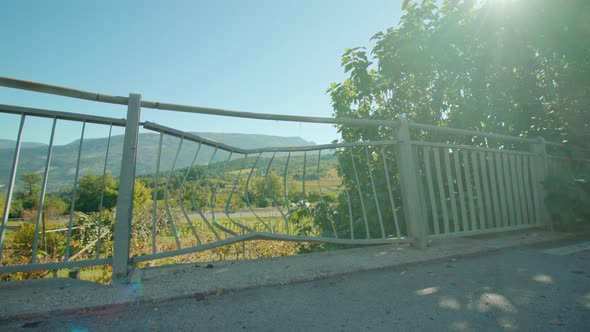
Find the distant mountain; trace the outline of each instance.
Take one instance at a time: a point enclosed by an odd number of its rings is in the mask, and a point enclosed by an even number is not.
[[[235,147],[250,149],[265,147],[305,146],[316,144],[297,137],[286,137],[252,134],[194,133],[201,137]],[[64,145],[54,146],[52,156],[48,181],[48,190],[52,191],[72,186],[76,169],[79,140]],[[80,163],[80,176],[91,173],[102,174],[103,170],[108,139],[104,138],[97,139],[84,139]],[[138,175],[155,173],[159,139],[159,134],[151,133],[141,133],[139,137],[137,166],[136,171]],[[43,172],[47,155],[47,145],[39,143],[27,143],[23,142],[21,150],[18,168],[18,176],[25,173]],[[15,141],[5,140],[0,140],[0,187],[5,190],[2,186],[8,183],[14,151]],[[119,175],[124,137],[120,135],[111,137],[107,167],[107,171],[115,176]],[[163,140],[161,156],[160,171],[166,171],[171,169],[181,139],[165,135]],[[174,169],[190,166],[198,147],[197,143],[184,141]],[[195,164],[200,165],[208,163],[213,156],[214,148],[207,146],[202,146],[197,156]],[[223,151],[216,151],[214,162],[228,159],[229,154]]]
[[[12,140],[0,139],[0,149],[14,149],[16,142],[17,141]],[[22,142],[21,145],[24,148],[30,148],[47,146],[47,144],[40,143],[34,142]]]

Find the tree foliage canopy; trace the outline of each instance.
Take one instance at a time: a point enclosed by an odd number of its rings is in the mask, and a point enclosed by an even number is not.
[[[552,0],[485,1],[465,0],[449,0],[438,2],[433,0],[413,1],[406,0],[402,3],[404,13],[397,28],[390,28],[373,36],[374,46],[370,53],[363,47],[347,49],[342,58],[343,70],[350,75],[344,82],[332,84],[328,90],[331,95],[335,117],[358,118],[393,119],[403,116],[416,122],[529,137],[541,136],[554,141],[575,140],[579,143],[589,142],[590,68],[590,1],[574,0],[566,3]],[[342,126],[340,130],[344,141],[376,138],[390,133]]]

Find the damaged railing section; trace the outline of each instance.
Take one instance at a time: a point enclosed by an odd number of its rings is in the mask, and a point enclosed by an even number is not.
[[[112,260],[104,245],[109,242],[112,234],[103,220],[105,192],[105,181],[109,172],[120,161],[112,156],[118,152],[110,150],[113,131],[125,126],[125,120],[103,117],[5,105],[0,105],[0,113],[5,121],[13,121],[18,127],[14,141],[14,149],[2,149],[2,158],[6,163],[2,164],[1,181],[5,186],[5,199],[2,207],[2,223],[0,227],[0,274],[18,272],[25,272],[110,264]],[[103,175],[96,192],[97,211],[92,222],[82,222],[76,211],[79,197],[79,185],[81,177],[89,173]],[[33,122],[38,126],[41,120],[49,125],[50,130],[47,144],[40,143],[33,147],[25,143],[28,122]],[[65,182],[52,179],[59,170],[51,163],[57,153],[74,168],[68,170]],[[106,145],[99,148],[87,143],[86,137],[88,130],[100,130],[108,137]],[[72,132],[78,130],[78,140],[66,146],[57,146],[56,141],[60,134],[66,131]],[[26,219],[9,225],[9,217],[17,213],[24,214]],[[22,162],[22,156],[29,162]],[[68,203],[56,204],[64,200]],[[17,199],[19,204],[13,205]]]
[[[317,145],[257,148],[253,149],[230,146],[196,135],[146,121],[142,127],[159,134],[152,189],[151,250],[134,256],[132,260],[138,262],[190,253],[241,241],[258,239],[303,242],[317,242],[347,244],[373,244],[409,241],[408,228],[404,220],[398,182],[394,140]],[[174,157],[170,160],[161,160],[163,142],[175,138]],[[188,167],[178,168],[179,159],[191,160]]]

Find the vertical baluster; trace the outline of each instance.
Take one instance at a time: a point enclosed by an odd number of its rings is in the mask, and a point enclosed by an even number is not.
[[[316,172],[316,176],[319,193],[322,200],[324,204],[325,208],[326,215],[330,224],[335,238],[338,238],[338,234],[335,225],[334,221],[328,207],[328,203],[327,201],[323,196],[322,192],[322,188],[320,178],[321,151],[323,150],[318,150],[318,160]]]
[[[488,161],[490,180],[490,184],[492,191],[492,196],[494,211],[495,219],[494,223],[495,227],[502,227],[502,221],[503,215],[500,201],[498,191],[498,182],[496,178],[497,171],[494,163],[495,157],[494,153],[489,152],[488,155]]]
[[[515,155],[511,153],[509,161],[511,177],[512,187],[513,199],[515,214],[515,221],[514,225],[518,225],[522,224],[522,213],[520,201],[520,194],[518,184],[519,180],[519,176],[517,175],[516,168]]]
[[[460,151],[456,150],[453,156],[455,168],[455,175],[457,179],[458,188],[460,204],[461,212],[461,224],[463,232],[468,230],[468,224],[467,209],[465,195],[465,188],[463,184],[463,174],[460,161]]]
[[[429,195],[432,212],[433,222],[433,230],[435,235],[440,234],[439,225],[439,221],[437,205],[436,196],[434,190],[434,186],[432,177],[430,157],[430,152],[431,148],[427,147],[423,147],[424,155],[424,161],[427,179],[427,184],[429,191]]]
[[[39,233],[40,225],[42,217],[44,201],[48,178],[48,174],[49,172],[52,155],[56,124],[57,124],[57,119],[58,118],[54,117],[52,127],[46,160],[41,190],[36,223],[35,231],[35,235],[32,250],[32,257],[31,264],[36,263],[36,259],[38,248]]]
[[[495,153],[495,158],[496,168],[498,183],[498,189],[500,206],[502,211],[502,218],[498,226],[503,227],[508,225],[507,197],[506,192],[504,188],[504,176],[502,168],[502,161],[501,157],[502,157],[501,153]]]
[[[394,202],[393,192],[389,175],[387,162],[386,161],[387,157],[386,156],[384,147],[382,145],[381,152],[383,159],[384,171],[387,185],[390,202],[391,207],[393,216],[395,229],[396,233],[396,237],[399,238],[402,236],[400,230],[398,219],[396,206]],[[425,206],[427,205],[422,205]]]
[[[459,219],[457,211],[457,205],[455,192],[453,183],[453,179],[451,171],[450,157],[449,153],[449,149],[445,148],[443,152],[444,157],[445,169],[447,180],[447,184],[450,198],[452,215],[453,219],[454,232],[459,232]],[[459,153],[455,148],[454,153]]]
[[[366,231],[366,238],[369,239],[370,237],[370,232],[368,220],[363,195],[361,188],[359,179],[355,160],[354,154],[351,150],[351,157],[353,169],[353,171],[355,178],[358,193],[360,201],[363,214]]]
[[[433,148],[434,153],[435,169],[436,170],[437,182],[439,191],[438,194],[440,200],[442,213],[443,213],[444,226],[444,230],[445,234],[449,234],[449,221],[447,205],[447,200],[443,183],[443,177],[441,169],[440,160],[439,148]]]
[[[190,165],[186,171],[179,189],[179,203],[181,210],[190,229],[197,242],[197,246],[201,244],[201,241],[192,223],[184,206],[184,199],[183,192],[187,178],[195,163],[201,148],[201,143],[199,143],[197,150],[194,156]]]
[[[506,153],[502,154],[503,169],[506,193],[507,194],[506,199],[508,208],[509,216],[510,223],[508,224],[511,226],[515,225],[516,219],[516,214],[513,202],[514,200],[512,190],[512,185],[513,181],[510,174],[509,159],[509,155]]]
[[[108,161],[108,157],[109,153],[111,140],[112,136],[112,132],[113,124],[111,123],[109,127],[109,131],[106,149],[105,156],[105,160],[103,166],[102,178],[101,185],[101,193],[99,207],[98,230],[98,236],[95,249],[96,253],[96,259],[100,259],[100,253],[102,232],[102,228],[104,208],[104,194],[106,183],[106,177]]]
[[[527,224],[534,224],[536,219],[535,218],[535,211],[533,205],[532,190],[531,183],[529,175],[529,156],[525,156],[521,159],[523,159],[523,174],[525,189],[526,202],[527,206],[528,212],[529,210]]]
[[[216,227],[220,228],[225,232],[235,236],[237,235],[236,231],[247,232],[253,232],[252,229],[236,221],[231,217],[229,213],[230,209],[230,204],[237,187],[240,182],[242,171],[246,166],[247,154],[245,154],[242,162],[242,166],[239,171],[231,191],[230,192],[228,199],[225,206],[225,214],[230,221],[229,228],[223,227],[222,228],[220,224],[216,223]]]
[[[268,193],[271,197],[272,201],[272,205],[277,208],[277,209],[281,215],[285,224],[289,224],[285,214],[278,203],[275,198],[275,194],[277,194],[272,190],[276,189],[274,187],[269,185],[268,191],[270,191]],[[272,164],[276,155],[276,152],[274,152],[270,160],[267,165],[265,172],[265,177],[264,175],[265,182],[267,181]]]
[[[85,130],[86,126],[86,121],[83,121],[81,133],[78,150],[77,160],[72,195],[70,212],[67,235],[65,257],[65,261],[69,261],[70,251],[70,244],[72,233],[73,222],[74,218],[75,204],[76,196],[78,185],[78,180],[80,164],[82,150]],[[97,235],[100,237],[100,234]]]
[[[519,191],[519,196],[521,205],[520,205],[522,213],[522,217],[521,224],[528,224],[529,219],[528,214],[526,203],[526,194],[524,180],[524,176],[522,166],[522,155],[516,155],[515,158],[516,167]]]
[[[260,218],[253,208],[251,203],[250,201],[248,189],[250,181],[258,162],[260,159],[263,153],[259,153],[252,167],[247,179],[245,186],[244,196],[246,200],[248,206],[250,210],[253,214],[264,227],[268,232],[272,233],[272,229],[266,224],[262,218]]]
[[[201,206],[196,204],[195,197],[196,187],[193,193],[192,198],[193,206],[197,208],[197,210],[203,221],[207,227],[213,234],[216,240],[220,240],[219,234],[217,232],[215,228],[209,221],[205,214],[203,212]],[[207,166],[201,175],[197,182],[197,186],[201,185],[210,169],[213,162],[218,151],[218,147],[215,147],[211,157],[208,162]]]
[[[181,135],[179,145],[176,152],[173,162],[172,167],[168,175],[166,182],[164,194],[165,209],[167,214],[170,225],[171,230],[174,236],[175,241],[177,246],[177,249],[181,249],[181,246],[176,228],[170,209],[168,199],[168,189],[172,175],[174,171],[179,154],[183,145],[184,137]]]
[[[285,205],[287,210],[287,214],[291,217],[291,210],[289,205],[287,180],[289,161],[290,161],[291,153],[289,152],[287,156],[287,160],[286,161],[283,176],[284,197]],[[287,219],[285,219],[285,223],[287,234],[288,236],[290,233],[290,229],[289,224]]]
[[[371,184],[378,217],[381,233],[381,237],[384,238],[386,237],[385,231],[383,223],[383,220],[379,203],[375,186],[375,182],[373,176],[373,174],[371,168],[370,160],[367,146],[365,146],[365,153],[367,161],[367,165]]]
[[[9,215],[11,202],[17,170],[19,159],[21,147],[22,139],[22,134],[25,122],[26,116],[27,115],[23,114],[21,116],[20,122],[15,148],[15,152],[13,158],[11,171],[3,213],[2,220],[2,224],[0,230],[0,263],[2,259],[3,246],[5,239],[5,233]]]
[[[340,157],[338,157],[338,164],[341,176],[342,176],[342,181],[344,188],[344,190],[346,194],[348,207],[349,216],[350,230],[350,235],[351,233],[350,239],[353,240],[355,239],[354,234],[354,222],[353,217],[352,206],[349,192],[346,179],[345,174],[342,167]]]
[[[479,152],[471,151],[470,153],[473,170],[474,176],[475,187],[477,200],[477,209],[479,213],[479,229],[482,230],[486,228],[485,226],[486,224],[484,217],[484,202],[482,190],[479,173],[480,173],[479,164],[478,166],[476,155]]]
[[[223,228],[220,224],[217,223],[217,220],[215,215],[216,203],[216,197],[217,191],[221,184],[222,180],[223,179],[229,163],[232,157],[233,153],[234,152],[230,152],[227,159],[224,163],[221,174],[220,173],[219,178],[216,185],[215,185],[213,189],[210,197],[211,215],[213,225],[227,232],[228,232],[228,230]],[[230,234],[235,236],[237,234],[230,232],[229,231]],[[247,191],[247,187],[246,185],[246,189]]]

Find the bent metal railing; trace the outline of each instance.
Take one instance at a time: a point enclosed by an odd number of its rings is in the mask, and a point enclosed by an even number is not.
[[[157,199],[153,200],[153,222],[151,227],[152,243],[151,251],[132,258],[133,262],[140,262],[190,253],[246,240],[262,239],[266,240],[303,241],[349,244],[372,244],[409,241],[405,221],[398,216],[399,194],[391,184],[388,173],[393,173],[392,167],[395,163],[391,149],[396,144],[395,140],[287,147],[270,147],[255,149],[241,149],[153,123],[147,122],[142,126],[159,134],[158,157],[161,153],[164,136],[178,137],[178,143],[171,167],[165,178],[163,198],[167,224],[174,239],[175,249],[157,253],[156,246],[158,230],[156,221]],[[331,191],[345,191],[346,202],[340,210],[322,194],[328,189],[323,181],[322,156],[327,156],[335,162],[331,171],[342,174],[343,164],[333,155],[342,156],[353,153],[360,152],[358,161],[353,161],[351,185],[346,185],[346,181],[331,186]],[[186,188],[187,180],[196,160],[203,151],[203,145],[214,149],[201,175],[191,185],[195,187],[202,186],[205,179],[213,184],[208,196],[195,203],[195,189]],[[182,148],[190,144],[194,145],[194,154],[191,164],[177,176],[182,182],[177,192],[171,193],[169,188],[177,160]],[[274,212],[279,220],[266,220],[255,208],[252,197],[255,178],[270,199],[266,213]],[[323,215],[323,219],[316,218],[315,223],[325,223],[324,232],[313,232],[309,220],[300,220],[298,214],[310,213],[311,207]],[[381,206],[375,182],[376,177],[388,180],[385,194],[388,206]],[[182,247],[178,234],[178,226],[181,222],[194,238],[189,246]],[[237,200],[244,203],[243,211],[254,221],[244,222],[242,217],[231,212],[231,205]],[[153,194],[156,199],[160,174],[160,157],[156,161]],[[229,193],[225,190],[225,196],[219,207],[217,205],[221,181],[228,181]],[[297,191],[295,201],[289,188],[293,174],[298,174]],[[369,184],[359,184],[359,173],[362,169],[369,173]],[[228,177],[228,167],[231,162],[239,168]],[[177,212],[173,217],[171,200],[175,201]],[[351,190],[356,190],[357,201],[351,199]],[[310,187],[319,198],[310,199]],[[203,233],[212,235],[207,243],[203,238]],[[363,213],[356,215],[351,212],[358,207]],[[222,154],[222,161],[215,163],[211,162]],[[274,175],[276,185],[268,185]],[[212,174],[212,165],[216,168],[218,174]],[[203,210],[204,203],[208,203],[208,211]],[[293,165],[296,158],[300,165]],[[375,216],[377,220],[372,220],[369,216]]]
[[[545,210],[541,183],[548,170],[546,143],[541,139],[530,139],[412,123],[403,119],[392,121],[324,118],[239,112],[141,100],[141,96],[118,97],[0,77],[1,86],[127,106],[127,118],[120,119],[2,105],[0,111],[21,117],[13,155],[2,162],[10,162],[0,239],[0,273],[20,272],[112,264],[114,279],[126,278],[131,264],[196,252],[237,242],[257,239],[286,241],[361,244],[412,242],[418,247],[424,247],[428,238],[457,235],[478,234],[546,225],[549,219]],[[321,145],[243,149],[150,122],[140,122],[140,108],[145,108],[264,120],[333,124],[352,127],[370,127],[391,130],[391,140],[351,142]],[[29,260],[16,264],[7,261],[5,251],[7,222],[22,150],[22,135],[25,118],[42,117],[52,119],[52,130],[45,160]],[[52,262],[39,262],[39,236],[46,233],[43,224],[43,207],[51,172],[53,139],[58,121],[74,121],[82,125],[71,189],[65,253],[55,254]],[[80,163],[84,161],[84,128],[88,123],[108,127],[108,142],[104,148],[104,157],[96,174],[102,174],[99,211],[95,224],[96,240],[81,248],[72,249],[78,180],[82,177]],[[149,221],[145,227],[150,246],[134,251],[130,249],[131,239],[139,236],[137,224],[139,216],[134,217],[134,190],[138,177],[135,173],[140,129],[158,134],[151,189],[151,201]],[[107,172],[119,169],[119,183],[114,225],[114,252],[103,251],[106,211],[102,208]],[[113,128],[124,128],[122,151],[109,151]],[[170,160],[163,160],[163,141],[175,138],[177,145]],[[193,162],[181,167],[176,162],[187,153]],[[266,197],[264,204],[253,202],[262,191]],[[171,245],[159,246],[162,241],[171,241]],[[197,165],[196,161],[204,158],[208,161]],[[330,174],[331,184],[323,179]],[[268,206],[264,211],[257,208],[262,205]],[[276,216],[267,219],[264,214]]]

